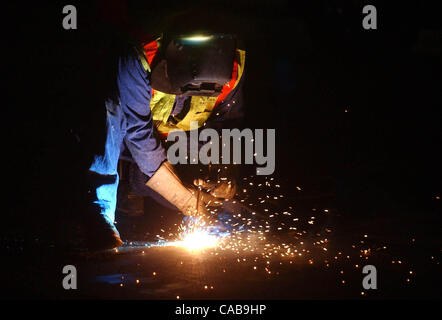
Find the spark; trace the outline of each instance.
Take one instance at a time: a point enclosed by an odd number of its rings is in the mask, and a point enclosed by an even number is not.
[[[201,250],[203,249],[216,247],[219,241],[218,237],[213,235],[209,234],[207,230],[197,230],[185,235],[183,240],[177,243],[177,245],[185,248],[191,251]]]
[[[209,40],[212,39],[212,36],[198,35],[193,35],[195,36],[185,37],[181,39],[184,41],[193,42],[197,43],[200,42],[204,42]]]
[[[222,235],[216,232],[216,229],[212,225],[213,221],[209,221],[208,217],[199,216],[189,218],[187,223],[182,224],[179,229],[178,239],[170,244],[172,245],[184,248],[192,252],[198,252],[202,251],[206,249],[215,248],[219,245],[222,240],[226,235]]]

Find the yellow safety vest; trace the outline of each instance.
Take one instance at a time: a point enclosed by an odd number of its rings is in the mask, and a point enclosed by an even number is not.
[[[204,125],[217,103],[218,97],[192,96],[189,110],[185,117],[177,123],[173,123],[168,120],[172,111],[175,101],[176,95],[164,93],[155,89],[150,102],[150,103],[154,124],[160,136],[166,136],[172,129],[180,129],[186,131],[190,131],[190,121],[198,121],[198,128]],[[222,88],[231,91],[238,85],[243,73],[245,64],[245,50],[236,49],[235,62],[237,65],[237,73],[236,80],[233,85],[229,83]],[[144,68],[147,72],[151,72],[151,70],[146,56],[142,50],[136,49]]]

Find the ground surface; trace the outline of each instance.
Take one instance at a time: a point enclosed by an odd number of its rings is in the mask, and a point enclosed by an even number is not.
[[[440,260],[441,256],[440,227],[440,216],[431,213],[406,215],[396,212],[384,217],[360,217],[344,215],[332,207],[333,198],[322,196],[316,197],[293,195],[271,202],[272,192],[283,193],[274,182],[255,188],[269,188],[262,192],[251,192],[252,188],[247,180],[242,183],[249,186],[248,195],[240,194],[238,199],[244,199],[243,205],[252,202],[251,207],[265,217],[261,222],[269,221],[270,232],[265,233],[266,240],[261,242],[254,237],[247,246],[239,246],[234,250],[227,248],[208,249],[202,252],[192,252],[184,248],[158,245],[158,236],[166,239],[168,233],[181,218],[174,213],[149,202],[146,209],[149,213],[142,217],[119,216],[117,225],[125,242],[124,246],[117,250],[95,253],[66,251],[33,238],[31,245],[13,238],[3,239],[3,249],[7,251],[6,259],[2,262],[3,274],[10,289],[7,293],[8,297],[47,298],[155,299],[297,299],[441,298]],[[62,267],[67,264],[76,266],[78,274],[78,290],[62,290]],[[367,291],[362,288],[362,267],[371,264],[377,268],[378,289]],[[261,224],[253,222],[247,228]],[[266,192],[270,197],[261,198]],[[291,214],[287,216],[286,205]],[[247,215],[247,211],[243,211],[243,217]],[[257,198],[266,200],[262,203]]]

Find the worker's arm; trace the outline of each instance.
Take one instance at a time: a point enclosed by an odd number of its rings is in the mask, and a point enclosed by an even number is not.
[[[121,107],[125,115],[125,123],[126,133],[124,142],[141,171],[149,177],[151,177],[166,159],[166,153],[155,133],[154,129],[152,116],[150,108],[151,90],[148,74],[144,69],[135,51],[131,50],[121,58],[119,63],[118,86],[119,90]]]
[[[146,185],[158,193],[181,211],[184,215],[196,215],[198,214],[203,215],[207,214],[205,207],[205,203],[201,198],[199,202],[197,198],[198,194],[195,190],[188,189],[184,186],[171,165],[168,161],[165,161],[149,180],[147,181]]]
[[[126,130],[125,143],[135,161],[142,172],[149,177],[146,185],[161,195],[183,213],[187,215],[192,215],[198,213],[204,214],[204,208],[197,209],[197,195],[183,185],[170,164],[167,160],[165,151],[158,138],[155,133],[150,107],[151,91],[148,75],[144,69],[135,52],[130,52],[125,57],[120,60],[119,67],[118,83],[121,105],[126,118]]]

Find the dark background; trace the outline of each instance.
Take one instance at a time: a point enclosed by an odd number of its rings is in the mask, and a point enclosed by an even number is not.
[[[434,5],[418,1],[396,4],[374,1],[194,1],[188,6],[218,13],[227,21],[226,30],[235,30],[244,41],[247,52],[247,80],[245,86],[247,106],[246,126],[253,128],[276,128],[277,138],[276,176],[282,177],[288,185],[301,185],[306,195],[332,195],[337,207],[345,214],[364,217],[390,215],[421,215],[440,212],[441,169],[440,98],[441,70],[441,37],[440,18]],[[98,143],[104,125],[96,80],[100,72],[99,59],[116,38],[125,38],[119,17],[110,18],[100,1],[41,1],[37,2],[13,1],[4,4],[3,79],[6,100],[3,104],[3,149],[5,161],[2,174],[5,190],[2,228],[4,241],[25,241],[38,237],[50,240],[64,212],[75,209],[74,185],[78,184],[78,173],[85,168],[88,158],[83,156],[86,147],[76,142],[75,134],[90,138],[87,144]],[[170,2],[128,1],[129,22],[145,28],[152,25],[142,17],[150,17],[156,27],[163,23],[162,15],[187,6]],[[78,9],[78,30],[65,31],[62,27],[62,6],[73,3]],[[362,25],[362,7],[367,3],[376,5],[378,13],[378,30],[363,30]]]

